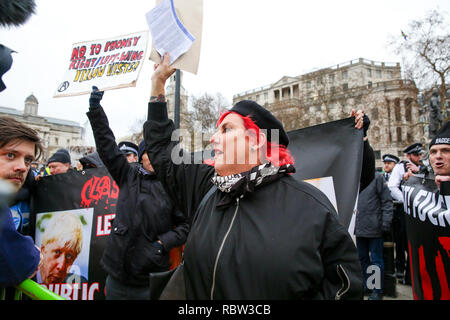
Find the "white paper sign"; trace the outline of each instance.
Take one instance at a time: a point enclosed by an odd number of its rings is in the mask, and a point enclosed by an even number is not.
[[[177,60],[180,56],[189,50],[195,40],[195,38],[186,28],[180,20],[176,13],[173,0],[163,0],[162,2],[146,14],[147,23],[148,23],[154,46],[157,52],[162,56],[168,51],[170,55],[170,64]]]
[[[60,97],[90,94],[94,85],[101,91],[135,86],[146,55],[148,40],[148,31],[144,31],[105,39],[82,42],[73,44],[64,75],[55,92],[54,97]]]
[[[193,74],[197,74],[199,66],[201,48],[203,16],[203,0],[171,0],[171,7],[173,7],[178,20],[183,24],[195,40],[189,50],[174,61],[172,66],[178,69],[189,72]],[[156,63],[160,63],[161,59],[160,55],[157,51],[153,43],[150,55],[150,59]],[[162,4],[162,0],[156,0],[156,5]]]

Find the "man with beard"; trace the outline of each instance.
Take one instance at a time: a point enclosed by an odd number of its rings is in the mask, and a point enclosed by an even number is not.
[[[0,117],[0,179],[4,180],[10,183],[16,192],[21,188],[30,169],[31,163],[39,156],[42,151],[41,143],[36,131],[9,117]],[[31,237],[24,236],[16,230],[11,212],[9,208],[4,205],[0,209],[0,286],[5,286],[16,285],[20,283],[25,279],[33,277],[40,261],[40,252],[35,246]]]

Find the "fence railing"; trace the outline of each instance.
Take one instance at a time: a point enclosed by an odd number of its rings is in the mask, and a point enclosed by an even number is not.
[[[34,300],[66,300],[66,299],[58,295],[32,280],[27,279],[14,288],[16,289],[14,296],[14,300],[21,300],[22,294],[26,294],[29,297]],[[5,288],[0,288],[0,300],[5,300],[6,296],[6,292]]]

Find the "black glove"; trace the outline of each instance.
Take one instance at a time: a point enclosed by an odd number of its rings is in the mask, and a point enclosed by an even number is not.
[[[99,91],[97,87],[95,86],[93,86],[89,101],[90,108],[101,107],[100,102],[102,98],[104,93],[103,91]]]
[[[370,125],[370,121],[369,117],[365,114],[364,113],[363,120],[363,129],[364,137],[368,136],[367,135],[367,131]]]

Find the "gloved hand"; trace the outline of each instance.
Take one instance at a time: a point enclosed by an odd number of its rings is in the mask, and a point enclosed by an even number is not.
[[[97,87],[95,86],[93,86],[89,101],[90,108],[101,107],[100,102],[102,99],[104,93],[103,91],[99,91]]]
[[[363,133],[365,138],[367,135],[367,131],[370,125],[370,121],[369,117],[365,114],[364,113],[363,120]]]

